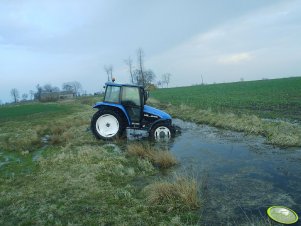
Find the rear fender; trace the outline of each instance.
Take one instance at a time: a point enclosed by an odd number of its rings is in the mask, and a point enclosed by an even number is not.
[[[111,103],[99,102],[97,103],[92,107],[100,110],[103,109],[109,109],[116,110],[120,112],[122,112],[122,113],[125,117],[128,123],[128,125],[131,125],[131,121],[125,109],[122,105]]]

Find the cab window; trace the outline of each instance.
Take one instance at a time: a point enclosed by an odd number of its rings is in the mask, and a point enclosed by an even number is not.
[[[108,102],[119,103],[119,97],[120,91],[120,87],[116,86],[107,86],[105,97],[104,101]]]
[[[122,92],[122,103],[123,105],[132,106],[141,106],[140,99],[140,89],[137,87],[123,87]]]

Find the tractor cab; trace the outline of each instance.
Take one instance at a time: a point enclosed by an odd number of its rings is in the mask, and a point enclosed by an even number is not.
[[[157,140],[160,139],[169,139],[174,136],[175,130],[172,124],[172,120],[170,115],[158,109],[146,105],[149,94],[142,86],[123,84],[119,84],[112,82],[108,82],[105,86],[105,93],[103,102],[99,102],[93,107],[99,110],[94,115],[91,121],[91,128],[96,138],[103,139],[108,139],[121,136],[126,129],[128,139],[129,138],[134,137],[151,137]]]
[[[148,92],[143,89],[143,88],[139,86],[125,85],[121,85],[113,83],[107,83],[106,85],[106,89],[104,98],[104,102],[109,103],[117,104],[123,107],[129,120],[129,121],[133,127],[138,127],[142,124],[141,123],[143,116],[143,108],[147,99],[148,95]]]

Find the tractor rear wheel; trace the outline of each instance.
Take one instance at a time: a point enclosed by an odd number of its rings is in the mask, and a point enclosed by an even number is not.
[[[164,123],[159,123],[155,125],[154,125],[150,132],[150,138],[158,141],[163,140],[169,140],[173,137],[175,136],[175,131],[173,127]]]
[[[93,133],[97,139],[105,139],[103,140],[113,139],[121,136],[123,132],[124,128],[124,123],[122,119],[123,119],[119,114],[111,110],[98,110],[93,116],[91,122],[91,128]]]

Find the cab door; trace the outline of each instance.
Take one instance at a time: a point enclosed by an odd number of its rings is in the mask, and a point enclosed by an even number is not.
[[[142,92],[140,87],[124,86],[122,88],[121,103],[124,107],[125,108],[132,123],[132,126],[140,126],[141,121],[142,117],[143,106],[142,99]]]

